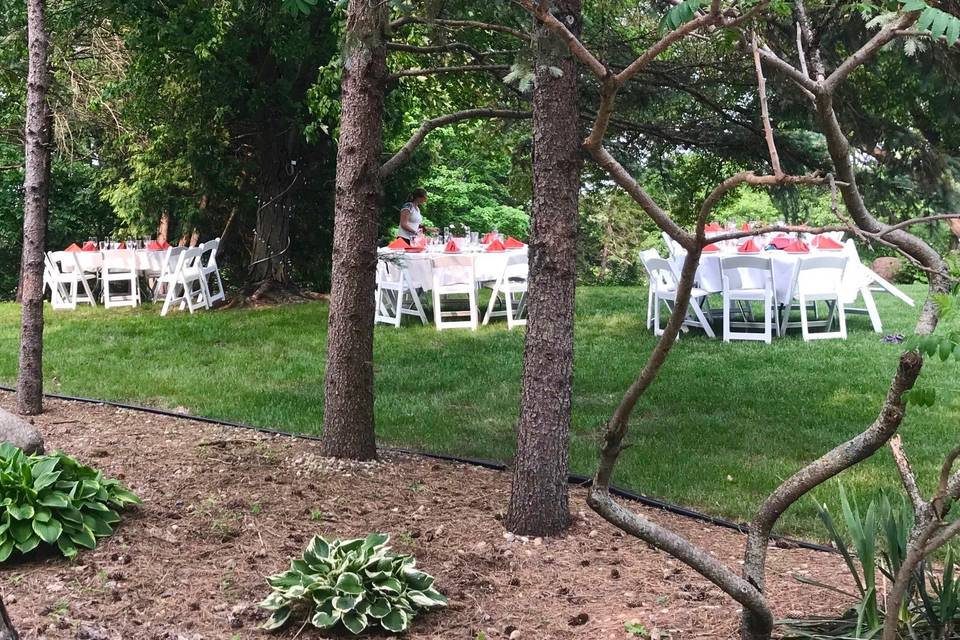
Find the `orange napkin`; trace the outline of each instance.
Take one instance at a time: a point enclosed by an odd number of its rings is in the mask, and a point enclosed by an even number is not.
[[[738,253],[760,253],[760,248],[756,244],[752,238],[751,238],[739,246]]]
[[[711,222],[705,226],[705,232],[718,232],[723,230],[721,226],[717,223]]]
[[[741,230],[745,231],[749,231],[751,229],[751,225],[749,223],[745,223],[741,225]]]
[[[810,249],[809,249],[808,245],[801,240],[798,239],[793,241],[783,249],[787,252],[792,253],[809,253]]]
[[[504,243],[505,248],[510,249],[515,249],[524,248],[526,245],[518,240],[510,236]]]
[[[486,252],[501,252],[505,250],[504,244],[497,239],[493,239],[486,248]]]
[[[720,249],[718,245],[714,244],[709,244],[705,246],[704,247],[702,251],[703,252],[718,252]]]
[[[459,253],[459,248],[456,242],[451,238],[445,246],[444,251],[447,253]]]
[[[812,244],[819,249],[824,250],[839,250],[843,249],[843,245],[834,240],[828,236],[824,236],[818,235],[813,239]]]
[[[87,241],[82,247],[82,251],[89,252],[97,251],[96,243],[92,241]]]
[[[791,244],[792,240],[786,236],[779,236],[772,239],[770,243],[777,249],[784,249]]]
[[[81,249],[77,244],[73,243],[64,250],[67,252],[79,252],[82,250]]]
[[[387,248],[394,249],[407,249],[410,245],[402,238],[399,237],[387,245]]]

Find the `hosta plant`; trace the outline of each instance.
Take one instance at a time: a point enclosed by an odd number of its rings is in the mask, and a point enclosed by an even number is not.
[[[81,547],[93,549],[98,539],[109,536],[120,517],[117,511],[126,505],[140,503],[139,499],[116,480],[104,478],[101,473],[60,452],[49,455],[25,455],[22,450],[6,443],[0,443],[0,563],[15,553],[25,554],[44,544],[56,546],[65,557],[73,558]]]
[[[397,633],[407,630],[417,612],[446,606],[447,599],[433,587],[434,578],[416,569],[413,557],[391,553],[387,534],[371,534],[365,538],[329,541],[320,536],[313,537],[301,558],[292,560],[290,570],[270,577],[267,581],[273,591],[260,605],[273,613],[263,628],[278,629],[290,621],[307,622],[320,629],[330,629],[341,626],[354,634],[381,629]]]

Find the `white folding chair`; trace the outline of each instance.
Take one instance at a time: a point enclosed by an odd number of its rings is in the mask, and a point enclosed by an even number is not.
[[[664,332],[660,325],[660,310],[662,305],[666,305],[668,309],[672,309],[677,297],[679,277],[669,261],[658,256],[644,261],[644,266],[649,276],[650,287],[653,291],[653,328],[655,336],[661,336]],[[693,311],[694,318],[686,317],[684,325],[699,327],[711,338],[717,337],[709,323],[702,307],[708,292],[694,286],[691,290],[688,308]]]
[[[202,276],[198,263],[202,250],[198,247],[184,249],[177,258],[174,268],[158,280],[159,284],[164,286],[166,291],[165,299],[160,315],[165,316],[173,304],[178,304],[180,309],[188,308],[191,314],[198,308],[209,308],[202,283]]]
[[[216,260],[220,241],[220,237],[199,245],[202,251],[198,265],[201,272],[202,279],[201,281],[208,304],[212,306],[215,302],[226,299],[221,278]],[[210,284],[212,280],[216,282],[216,293],[211,294]]]
[[[382,259],[377,264],[375,302],[375,323],[379,322],[399,327],[403,315],[412,315],[418,317],[424,325],[428,322],[416,289],[411,285],[407,271],[402,265]]]
[[[433,286],[433,307],[435,324],[438,331],[448,328],[469,328],[475,331],[478,327],[478,318],[475,264],[473,257],[464,255],[440,255],[432,258]],[[466,295],[467,309],[444,310],[442,305],[444,298]],[[466,316],[468,320],[448,320],[445,318],[461,318]]]
[[[165,277],[172,273],[176,267],[179,256],[185,249],[184,247],[175,246],[171,246],[164,251],[159,263],[159,269],[152,269],[145,272],[148,278],[153,280],[151,295],[153,302],[156,302],[166,295]]]
[[[757,256],[729,256],[720,258],[723,289],[723,342],[734,340],[752,340],[763,341],[769,344],[772,340],[772,327],[776,327],[777,334],[780,335],[780,324],[772,319],[777,313],[777,304],[772,262],[769,257]],[[755,322],[731,322],[731,307],[735,301],[751,303],[758,301],[762,303],[764,311],[763,332],[747,331],[733,331],[734,326],[745,329],[758,326]]]
[[[882,324],[873,295],[874,292],[886,291],[909,305],[914,307],[914,301],[902,291],[864,265],[861,260],[853,239],[848,239],[844,244],[843,255],[847,256],[847,263],[841,288],[846,314],[867,314],[876,333],[882,333]],[[850,306],[855,302],[858,295],[864,300],[864,308],[858,308]]]
[[[101,269],[101,279],[103,304],[107,308],[130,306],[135,307],[140,303],[140,295],[135,251],[130,249],[103,250],[103,265]],[[120,291],[116,290],[116,285],[120,285]]]
[[[75,253],[71,252],[47,252],[44,257],[44,286],[50,288],[51,294],[51,304],[53,309],[75,309],[78,303],[86,303],[96,307],[95,297],[90,286],[90,280],[96,283],[97,273],[84,272]]]
[[[653,320],[654,288],[652,278],[648,277],[648,287],[646,323],[647,328],[653,328]],[[646,264],[649,259],[661,258],[656,249],[648,249],[639,251],[639,259],[641,264],[649,276],[650,271]]]
[[[787,301],[781,325],[781,335],[785,334],[787,329],[800,326],[804,341],[833,338],[847,339],[845,308],[842,289],[843,276],[847,263],[847,257],[843,255],[801,257],[798,263],[790,298],[796,300],[800,315],[799,323],[788,322],[791,306]],[[812,304],[817,319],[816,306],[819,301],[827,302],[828,312],[825,320],[809,320],[808,313]],[[838,330],[831,331],[835,316],[838,320]],[[811,327],[821,327],[826,330],[819,332],[811,332]]]
[[[507,255],[503,271],[499,277],[493,284],[489,285],[492,290],[488,306],[483,321],[483,325],[487,325],[492,317],[506,317],[508,330],[518,326],[524,326],[528,323],[524,316],[526,309],[526,297],[529,271],[527,254],[516,253]],[[498,312],[494,310],[502,293],[504,301],[504,308]]]

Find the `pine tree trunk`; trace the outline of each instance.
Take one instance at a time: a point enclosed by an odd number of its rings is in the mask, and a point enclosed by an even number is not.
[[[19,636],[9,617],[4,603],[0,595],[0,640],[19,640]]]
[[[260,202],[256,218],[256,227],[251,264],[250,281],[256,285],[269,281],[281,286],[288,286],[291,282],[289,267],[290,223],[290,203],[289,199],[291,183],[295,178],[287,174],[286,169],[290,161],[282,157],[276,147],[280,141],[268,138],[261,143],[270,147],[261,154],[261,174],[258,184],[258,193]]]
[[[330,304],[322,451],[330,456],[362,460],[376,458],[373,404],[373,332],[377,223],[381,194],[379,167],[381,154],[385,87],[387,75],[385,45],[383,39],[385,24],[384,3],[373,3],[366,0],[349,0],[342,89],[340,138],[337,156],[332,280]]]
[[[27,0],[29,65],[28,74],[25,143],[24,224],[20,291],[22,304],[20,348],[17,393],[17,411],[25,415],[36,415],[42,411],[43,274],[51,157],[52,116],[47,101],[49,84],[48,53],[49,43],[44,23],[44,0]]]
[[[515,466],[506,526],[512,532],[530,535],[559,535],[569,524],[567,481],[572,385],[576,239],[581,165],[576,68],[565,46],[536,24],[537,69],[533,108],[534,145],[533,196],[528,303],[529,315],[524,349],[522,390]],[[554,4],[557,17],[577,35],[581,28],[581,0],[558,0]],[[561,69],[562,75],[556,77],[554,69]]]

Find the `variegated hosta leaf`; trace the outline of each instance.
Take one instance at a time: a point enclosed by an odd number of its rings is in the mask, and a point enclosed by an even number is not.
[[[395,633],[407,630],[417,610],[429,610],[446,605],[446,598],[433,588],[433,577],[414,568],[416,562],[411,556],[394,554],[387,545],[389,538],[386,534],[371,534],[364,538],[328,541],[317,535],[312,539],[302,557],[292,561],[288,571],[270,577],[267,581],[274,591],[260,605],[274,612],[265,628],[274,629],[299,616],[301,622],[308,622],[321,629],[343,628],[353,634],[363,633],[373,624]],[[30,535],[34,532],[17,530],[18,534]]]
[[[395,633],[399,633],[407,630],[410,621],[406,612],[401,609],[397,609],[390,612],[388,615],[383,617],[380,621],[381,626],[386,630]]]

